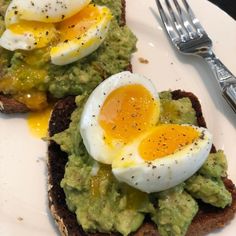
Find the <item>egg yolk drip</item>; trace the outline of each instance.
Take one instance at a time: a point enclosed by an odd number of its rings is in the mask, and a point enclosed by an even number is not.
[[[104,191],[102,186],[107,186],[103,184],[103,183],[108,181],[106,180],[113,181],[114,177],[111,170],[111,166],[110,165],[106,165],[100,164],[99,170],[96,175],[91,178],[90,183],[90,193],[92,197],[97,198],[101,197],[105,192],[106,195],[106,191]],[[123,183],[120,186],[120,191],[123,192],[126,197],[126,204],[128,209],[136,209],[141,208],[143,203],[147,202],[148,196],[147,194],[131,187],[130,186]]]
[[[38,112],[30,112],[27,118],[27,122],[29,129],[30,133],[34,136],[38,138],[42,138],[47,136],[48,126],[49,121],[52,109],[52,105],[48,107],[42,111]]]
[[[84,8],[76,14],[70,18],[63,21],[57,24],[57,29],[60,33],[60,41],[62,42],[66,42],[70,40],[77,39],[83,34],[101,18],[100,13],[98,9],[95,5],[91,4]]]
[[[139,152],[142,158],[147,161],[152,161],[158,158],[161,158],[168,155],[172,154],[181,149],[185,146],[192,143],[200,137],[200,133],[191,126],[185,126],[174,124],[168,125],[160,125],[154,128],[149,135],[144,138],[141,142],[139,146]]]
[[[141,85],[135,84],[120,87],[115,90],[109,94],[101,108],[99,116],[99,122],[101,126],[105,132],[105,138],[108,143],[112,142],[112,140],[117,139],[125,144],[131,141],[135,138],[141,133],[148,129],[157,123],[159,114],[159,104],[153,97],[147,89]]]
[[[95,197],[99,197],[101,194],[101,188],[100,186],[103,181],[110,180],[112,179],[111,167],[110,165],[106,165],[100,164],[100,166],[99,170],[97,174],[91,178],[90,183],[90,187],[91,195]]]
[[[22,20],[17,23],[9,26],[9,30],[10,30],[16,34],[24,35],[28,37],[33,37],[35,40],[34,46],[37,48],[45,47],[46,46],[51,42],[52,42],[56,34],[56,30],[54,25],[50,23],[46,23],[33,21],[28,21]]]
[[[0,90],[7,94],[10,93],[14,99],[24,104],[32,110],[39,110],[45,108],[47,105],[47,96],[45,92],[41,91],[37,91],[35,88],[44,82],[47,75],[46,71],[44,69],[40,69],[26,66],[28,64],[23,64],[17,68],[18,69],[13,70],[6,75],[3,75],[0,81]]]

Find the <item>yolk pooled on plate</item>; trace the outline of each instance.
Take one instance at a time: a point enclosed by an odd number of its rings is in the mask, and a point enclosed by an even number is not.
[[[146,130],[156,124],[158,118],[159,112],[159,105],[150,93],[144,86],[137,84],[127,85],[118,88],[111,92],[108,96],[101,108],[99,116],[99,122],[105,133],[106,142],[110,143],[112,140],[117,139],[121,141],[125,144],[131,141]]]
[[[51,115],[52,107],[48,106],[50,107],[48,107],[42,111],[37,112],[33,112],[28,115],[27,121],[29,129],[32,135],[38,138],[41,138],[46,137],[48,130],[48,126],[50,115]]]
[[[156,159],[161,158],[174,153],[187,145],[192,143],[199,138],[200,134],[197,130],[190,126],[185,126],[174,124],[169,125],[160,125],[154,128],[149,135],[144,138],[139,145],[139,152],[142,158],[147,161],[152,161]]]

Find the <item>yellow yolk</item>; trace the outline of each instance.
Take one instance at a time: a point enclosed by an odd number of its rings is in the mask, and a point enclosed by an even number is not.
[[[110,165],[106,165],[100,164],[99,170],[97,174],[91,178],[90,183],[90,187],[91,195],[94,197],[99,197],[101,196],[103,191],[101,186],[102,182],[110,181],[113,177]],[[121,191],[125,194],[126,198],[126,204],[128,209],[134,209],[141,208],[143,203],[143,202],[147,201],[148,195],[145,193],[133,188],[126,184],[122,183],[120,187],[121,187]],[[106,191],[103,192],[106,193]]]
[[[99,20],[100,14],[100,13],[97,7],[92,4],[89,5],[85,7],[75,15],[70,18],[65,20],[61,22],[57,25],[57,29],[60,33],[60,41],[63,42],[67,42],[68,40],[72,40],[76,38],[80,39],[79,38],[79,36],[83,34],[92,26]]]
[[[48,129],[48,125],[50,116],[51,115],[52,107],[49,107],[39,112],[33,112],[28,115],[28,117],[27,121],[29,129],[32,135],[38,138],[41,138],[46,137]]]
[[[92,53],[101,45],[107,34],[112,16],[111,12],[108,7],[103,7],[90,4],[84,8],[79,12],[75,15],[68,19],[57,24],[56,29],[60,34],[59,42],[52,47],[50,51],[51,60],[53,64],[59,65],[63,65],[71,63],[80,59]]]
[[[99,192],[102,190],[100,186],[100,185],[102,181],[106,181],[112,178],[111,167],[110,165],[102,165],[101,163],[99,170],[97,174],[91,178],[90,185],[91,195],[95,197],[99,197],[101,193]]]
[[[35,40],[35,48],[39,48],[47,46],[50,42],[52,42],[56,34],[56,31],[54,25],[50,23],[46,23],[33,21],[26,21],[22,20],[15,24],[11,25],[10,25],[8,29],[12,31],[14,33],[22,35],[27,34],[27,33],[33,36]]]
[[[140,134],[151,127],[156,124],[158,118],[159,112],[159,107],[157,102],[146,88],[141,85],[135,84],[120,87],[109,94],[109,95],[102,106],[99,116],[99,122],[105,133],[106,142],[110,143],[112,140],[117,139],[123,142],[124,144],[130,142]]]
[[[30,110],[34,111],[38,111],[43,109],[47,107],[48,105],[47,100],[47,96],[45,92],[37,91],[29,91],[25,93],[19,93],[15,95],[13,95],[13,98],[22,103],[26,105]]]
[[[179,150],[183,147],[194,142],[200,135],[200,133],[190,126],[183,126],[175,124],[171,125],[160,125],[154,128],[148,136],[143,139],[139,146],[139,152],[142,158],[147,161],[152,161],[158,158],[162,158],[163,157],[174,153]]]

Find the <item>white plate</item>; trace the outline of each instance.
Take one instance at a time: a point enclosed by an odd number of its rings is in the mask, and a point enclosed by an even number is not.
[[[169,89],[183,89],[195,93],[201,101],[204,114],[208,127],[213,134],[216,147],[224,150],[228,158],[229,166],[229,176],[236,184],[236,173],[234,169],[235,164],[236,116],[222,98],[213,76],[205,64],[198,58],[183,56],[174,51],[167,38],[159,19],[154,0],[127,0],[127,23],[139,39],[136,52],[133,59],[133,70],[152,79],[159,91]],[[10,116],[0,115],[0,232],[1,236],[23,235],[27,236],[58,235],[47,207],[47,188],[46,184],[47,178],[46,161],[46,144],[42,141],[31,136],[28,131],[25,116]],[[236,24],[234,20],[215,6],[205,0],[189,0],[196,14],[213,40],[215,52],[236,76],[236,64],[235,55],[231,52],[236,52]],[[221,231],[211,234],[216,235],[233,236],[236,231],[236,218],[230,224]],[[139,58],[147,59],[150,63],[144,64],[139,62]]]

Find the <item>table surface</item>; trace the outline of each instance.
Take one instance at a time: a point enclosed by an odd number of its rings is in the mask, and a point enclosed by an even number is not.
[[[208,0],[211,2],[215,4],[230,15],[232,17],[236,20],[236,1],[234,0]]]

